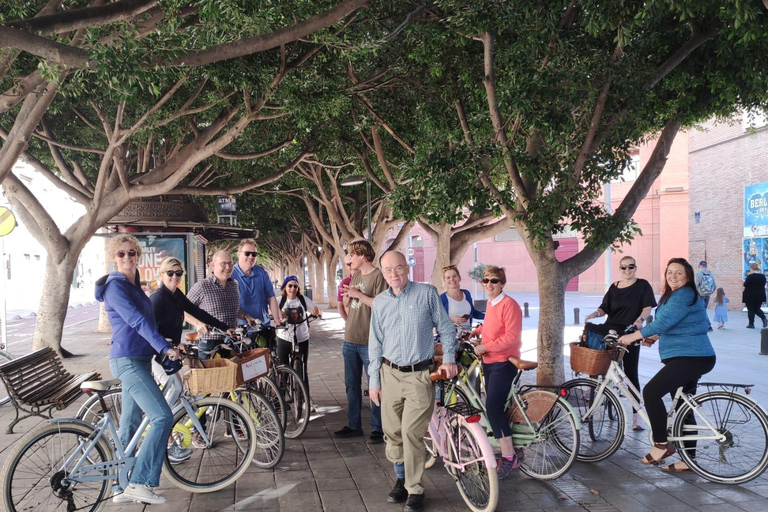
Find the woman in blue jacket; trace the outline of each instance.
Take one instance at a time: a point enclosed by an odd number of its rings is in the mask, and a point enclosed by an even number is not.
[[[683,385],[685,393],[695,393],[697,384],[701,376],[711,371],[715,367],[716,356],[707,334],[709,325],[704,304],[695,288],[693,268],[684,258],[674,258],[669,261],[665,276],[665,284],[654,321],[634,333],[622,336],[619,340],[625,346],[645,338],[644,345],[651,346],[656,340],[649,337],[658,337],[660,357],[664,366],[648,383],[643,390],[645,405],[651,425],[654,445],[651,451],[640,461],[644,464],[657,464],[675,453],[675,447],[667,441],[667,411],[663,402],[663,396],[668,393],[673,396],[679,387]],[[691,471],[684,462],[677,462],[662,469],[668,472],[678,472]],[[692,414],[684,420],[686,424],[696,424]],[[687,442],[685,448],[694,449],[695,443]]]
[[[130,441],[142,420],[142,414],[146,414],[151,424],[143,441],[127,488],[114,496],[113,503],[140,502],[150,504],[161,504],[166,502],[165,498],[154,493],[152,489],[158,486],[173,418],[171,410],[152,376],[151,361],[155,354],[165,354],[172,360],[178,360],[180,355],[178,349],[172,347],[157,330],[151,301],[142,290],[137,265],[141,252],[141,248],[136,238],[129,235],[118,235],[111,240],[109,251],[117,270],[97,280],[95,293],[96,299],[104,303],[112,329],[110,356],[110,369],[114,377],[122,380],[122,411],[120,423],[120,439],[124,446]]]
[[[442,303],[453,323],[460,326],[465,329],[470,329],[472,318],[481,320],[485,318],[484,313],[476,310],[473,303],[472,297],[469,291],[460,288],[460,284],[461,278],[458,269],[454,264],[443,268],[443,279],[447,289],[440,297]]]

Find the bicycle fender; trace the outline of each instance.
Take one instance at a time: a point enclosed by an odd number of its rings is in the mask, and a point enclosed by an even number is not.
[[[484,458],[487,462],[488,467],[496,469],[497,464],[495,455],[487,434],[480,422],[470,423],[465,421],[466,424],[480,442],[480,448]]]
[[[86,421],[74,418],[55,418],[48,420],[49,423],[58,424],[69,423],[73,423],[90,429],[95,432],[97,431],[93,424],[86,422]]]

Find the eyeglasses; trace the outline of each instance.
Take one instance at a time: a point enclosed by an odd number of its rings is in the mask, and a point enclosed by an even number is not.
[[[116,251],[116,256],[120,258],[126,257],[126,253],[129,257],[134,257],[137,255],[137,251],[133,249],[131,249],[127,251],[120,250]]]
[[[257,253],[258,252],[252,251],[242,251],[243,254],[247,257],[256,257]]]
[[[299,287],[298,285],[290,284],[286,286],[289,289],[298,289]]]
[[[502,281],[500,279],[496,278],[483,278],[481,282],[484,284],[492,283],[493,284],[498,284]]]
[[[172,270],[168,270],[164,273],[169,277],[175,276],[179,277],[183,276],[184,272],[183,270],[178,270],[174,271]]]
[[[636,269],[636,264],[630,264],[628,265],[621,265],[620,268],[621,270],[625,270],[629,269],[632,270]]]
[[[404,266],[400,265],[397,266],[393,268],[387,268],[383,269],[383,274],[386,275],[390,275],[394,272],[398,273],[399,274],[404,272],[405,268]]]
[[[227,262],[221,262],[218,264],[222,267],[230,267],[234,266],[234,263],[231,261]]]

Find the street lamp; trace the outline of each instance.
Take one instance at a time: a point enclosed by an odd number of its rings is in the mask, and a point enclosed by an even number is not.
[[[365,182],[366,186],[367,222],[368,234],[368,239],[369,243],[372,243],[371,238],[371,210],[370,187],[370,181],[365,176],[359,175],[355,175],[344,178],[341,182],[341,185],[347,187],[360,185]]]

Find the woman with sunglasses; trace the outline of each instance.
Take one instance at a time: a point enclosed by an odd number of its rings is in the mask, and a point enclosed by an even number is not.
[[[297,276],[287,276],[281,287],[282,295],[279,304],[285,327],[277,331],[278,342],[277,347],[277,354],[280,364],[288,365],[293,340],[297,341],[302,371],[302,378],[309,392],[308,369],[307,363],[308,357],[309,326],[306,320],[308,315],[321,316],[320,310],[312,300],[301,294]],[[294,312],[299,315],[299,319],[290,319]]]
[[[469,329],[473,318],[480,320],[485,319],[485,314],[475,309],[472,297],[469,291],[460,288],[461,277],[458,269],[456,265],[451,265],[443,268],[443,279],[447,289],[440,297],[442,303],[453,323],[460,326],[465,329]]]
[[[520,467],[520,461],[513,446],[512,433],[505,406],[507,397],[518,369],[509,360],[509,356],[521,357],[522,312],[517,302],[502,292],[506,282],[505,268],[489,266],[485,269],[482,281],[488,301],[485,316],[485,322],[474,332],[482,335],[482,339],[475,348],[475,354],[482,357],[482,366],[486,389],[486,412],[495,437],[499,442],[501,449],[501,456],[497,461],[497,471],[499,478],[506,478],[511,470]]]
[[[179,346],[185,320],[195,327],[198,333],[207,334],[209,325],[225,331],[229,330],[230,336],[234,336],[235,331],[225,324],[189,301],[179,287],[185,272],[183,265],[180,260],[174,257],[167,257],[161,263],[158,276],[160,284],[157,290],[150,296],[153,306],[158,330],[165,338],[170,339],[173,346]]]
[[[131,440],[145,413],[152,426],[145,436],[127,487],[122,493],[115,493],[113,503],[126,503],[137,501],[149,504],[161,504],[166,502],[165,498],[154,493],[152,489],[158,486],[161,469],[166,453],[166,445],[172,427],[173,415],[160,390],[152,377],[151,362],[155,354],[165,354],[173,361],[180,359],[179,350],[171,346],[162,334],[157,330],[152,303],[142,289],[137,264],[142,252],[138,240],[130,235],[118,234],[111,241],[108,250],[114,260],[116,271],[97,280],[95,294],[97,300],[103,302],[112,328],[110,355],[110,370],[114,377],[122,381],[122,411],[120,423],[120,438],[125,446]]]
[[[621,336],[629,326],[633,325],[638,329],[643,328],[643,322],[649,319],[652,308],[657,305],[652,287],[648,281],[636,277],[637,267],[635,259],[630,256],[624,256],[620,261],[620,266],[622,279],[611,285],[606,293],[600,306],[597,310],[585,318],[585,323],[591,319],[608,315],[604,325],[606,330],[613,329]],[[628,352],[624,355],[623,362],[624,372],[637,390],[641,390],[638,374],[640,349],[639,345],[628,346]],[[644,424],[635,410],[633,416],[633,430],[644,430]]]

